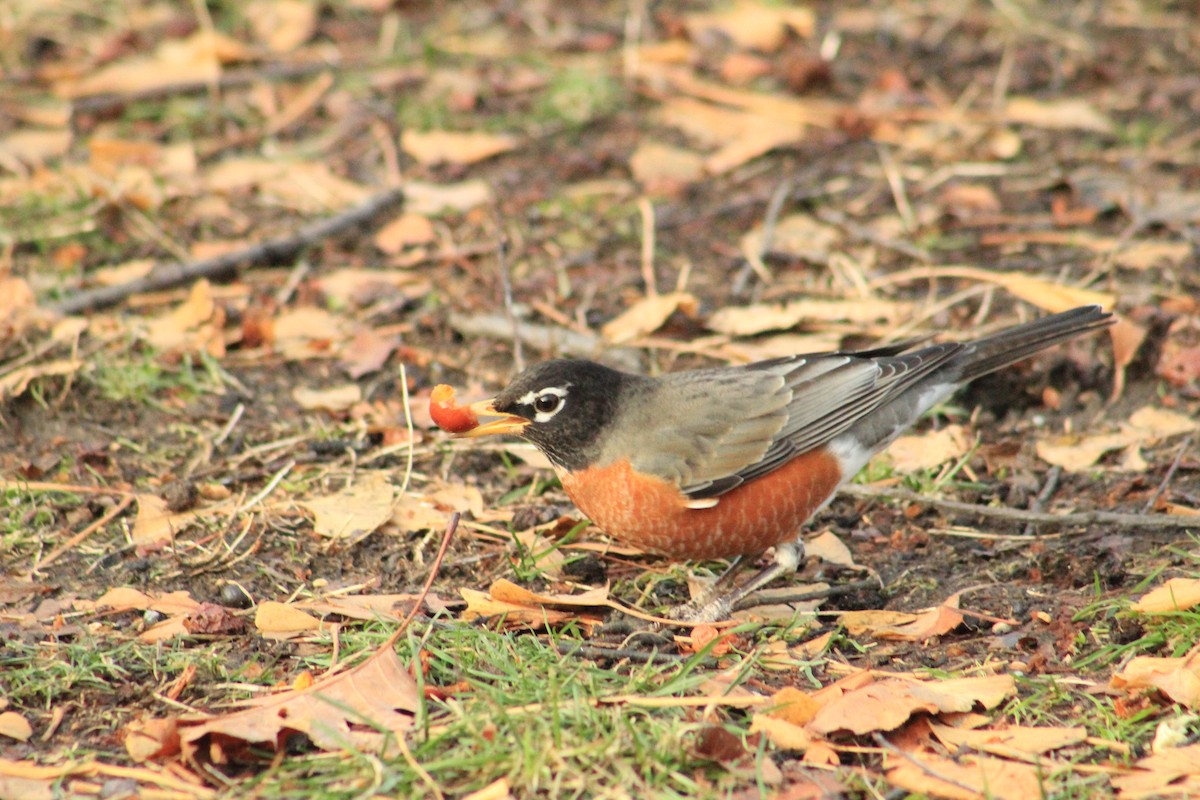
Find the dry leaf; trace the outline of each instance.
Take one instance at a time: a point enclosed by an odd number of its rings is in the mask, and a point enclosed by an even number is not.
[[[26,391],[31,383],[40,378],[57,376],[70,375],[80,370],[86,363],[81,359],[63,359],[42,362],[19,368],[0,376],[0,400],[18,397]]]
[[[478,619],[503,619],[508,628],[529,627],[536,629],[546,625],[560,624],[578,618],[574,613],[541,606],[532,606],[493,599],[488,593],[461,587],[460,594],[467,605],[461,616],[462,620],[467,622]]]
[[[945,463],[958,460],[970,450],[971,442],[963,426],[954,423],[936,431],[899,437],[887,448],[886,452],[894,468],[901,473],[912,473],[935,468]]]
[[[73,136],[69,129],[53,130],[32,130],[26,129],[15,131],[0,139],[0,166],[17,174],[23,174],[69,152]]]
[[[410,181],[404,184],[405,198],[405,207],[408,212],[436,216],[449,212],[467,212],[477,207],[492,204],[494,195],[488,184],[481,180],[472,180],[459,183],[439,185],[415,181]]]
[[[1073,98],[1045,101],[1024,97],[1015,97],[1008,100],[1005,110],[1005,116],[1010,122],[1026,124],[1047,129],[1084,130],[1102,133],[1110,133],[1113,129],[1113,122],[1083,99]]]
[[[827,263],[831,254],[842,245],[845,236],[840,229],[820,221],[809,214],[792,214],[779,219],[773,228],[770,242],[766,252],[788,256],[819,264]],[[747,259],[757,260],[763,252],[765,230],[761,227],[757,227],[743,235],[739,245],[740,251]]]
[[[32,726],[25,717],[14,711],[6,711],[0,714],[0,736],[23,742],[27,741],[33,734]]]
[[[222,64],[247,60],[251,55],[250,49],[234,39],[209,29],[202,29],[185,39],[169,39],[160,43],[151,56],[135,56],[111,64],[86,74],[82,79],[61,83],[57,88],[60,94],[69,98],[77,98],[101,94],[131,95],[174,85],[211,84],[220,78]]]
[[[607,341],[613,344],[620,344],[648,334],[660,328],[677,309],[690,316],[696,313],[697,301],[691,294],[684,292],[673,292],[666,294],[658,294],[644,297],[620,315],[603,326],[602,334]]]
[[[1127,422],[1123,423],[1119,432],[1084,436],[1066,436],[1040,440],[1035,444],[1039,458],[1070,471],[1080,471],[1090,468],[1106,453],[1118,449],[1152,443],[1158,440],[1200,429],[1200,422],[1177,412],[1146,406],[1133,413]]]
[[[1157,613],[1187,610],[1200,603],[1200,579],[1188,578],[1173,578],[1143,596],[1131,606],[1131,610],[1146,613]]]
[[[797,726],[804,726],[813,719],[821,706],[811,695],[794,687],[784,687],[774,694],[774,707],[766,712],[768,716],[781,719]]]
[[[1189,798],[1200,796],[1200,742],[1183,747],[1172,748],[1143,758],[1135,763],[1135,771],[1115,776],[1111,779],[1112,786],[1117,790],[1120,800],[1146,800],[1170,797]]]
[[[907,678],[886,678],[849,691],[823,705],[809,725],[809,729],[825,735],[842,729],[860,735],[872,732],[893,730],[903,724],[914,713],[921,711],[929,713],[970,711],[978,704],[991,709],[1016,692],[1015,680],[1009,674],[976,678],[964,678],[939,681],[919,681]],[[825,701],[820,692],[813,696],[820,702]]]
[[[139,762],[155,759],[165,759],[179,752],[179,738],[177,721],[175,717],[163,718],[147,717],[133,721],[123,729],[124,746],[132,759]]]
[[[1172,700],[1192,709],[1200,708],[1200,647],[1196,647],[1183,657],[1171,658],[1140,656],[1131,660],[1121,672],[1112,676],[1109,684],[1116,689],[1157,688]]]
[[[422,214],[406,213],[393,220],[381,228],[374,237],[373,241],[380,250],[391,255],[395,255],[412,246],[428,244],[436,242],[436,234],[432,223],[428,217]]]
[[[732,336],[749,336],[771,330],[786,330],[804,322],[848,322],[859,326],[881,322],[895,322],[908,316],[911,310],[911,304],[882,300],[831,301],[802,299],[780,304],[758,304],[747,306],[722,308],[712,315],[706,324],[709,329]]]
[[[508,778],[500,778],[482,789],[462,796],[462,800],[514,800],[511,792]]]
[[[695,152],[655,142],[643,142],[630,157],[629,166],[632,176],[645,187],[648,192],[662,192],[673,193],[689,184],[699,181],[704,177],[704,158]]]
[[[950,632],[962,622],[963,616],[959,610],[960,593],[956,593],[947,598],[941,605],[920,615],[905,614],[898,612],[872,610],[844,612],[840,618],[850,635],[872,635],[877,638],[910,641],[921,641]]]
[[[765,52],[774,52],[781,48],[787,39],[789,28],[803,38],[810,38],[815,30],[815,13],[811,8],[788,5],[776,5],[755,0],[739,0],[732,5],[712,12],[697,12],[686,15],[683,22],[692,41],[703,40],[711,35],[710,31],[717,31],[731,40],[737,47]]]
[[[383,472],[360,473],[359,481],[333,494],[301,501],[300,505],[314,515],[314,533],[333,538],[357,538],[375,531],[392,518],[396,490]]]
[[[215,357],[223,356],[225,352],[223,329],[225,321],[225,311],[215,301],[211,285],[206,279],[201,279],[192,286],[185,301],[166,314],[150,320],[145,327],[142,337],[161,350],[176,352],[205,352]]]
[[[816,536],[805,540],[804,544],[806,556],[814,556],[827,563],[849,568],[856,568],[860,566],[854,561],[852,552],[842,540],[830,531],[825,531]]]
[[[316,30],[318,4],[307,0],[256,0],[247,5],[244,12],[257,38],[265,43],[269,49],[276,53],[290,52],[306,42]]]
[[[456,132],[439,130],[420,132],[406,128],[401,137],[401,147],[421,164],[431,165],[441,163],[472,164],[515,149],[518,143],[515,136],[477,132]]]
[[[751,720],[750,733],[763,733],[778,749],[802,752],[807,750],[813,743],[813,735],[802,726],[785,719],[766,714],[754,714]]]
[[[322,389],[315,389],[299,386],[292,389],[292,397],[302,409],[310,411],[320,410],[335,413],[342,413],[362,400],[362,389],[356,384],[351,383]]]
[[[386,336],[373,329],[366,329],[355,334],[343,350],[339,364],[351,378],[357,379],[382,369],[392,353],[400,343],[400,339],[397,335]]]
[[[982,797],[998,800],[1026,800],[1044,796],[1044,777],[1039,766],[993,758],[969,756],[957,761],[926,752],[911,754],[913,761],[887,756],[885,777],[891,783],[910,791],[935,797],[957,800],[977,800]]]
[[[1025,759],[1063,747],[1075,745],[1085,741],[1088,736],[1086,728],[1011,726],[998,729],[978,729],[972,730],[940,724],[930,721],[930,728],[939,740],[951,748],[967,747],[978,751],[1006,757]]]
[[[247,748],[266,748],[281,751],[286,745],[291,732],[303,733],[319,748],[338,752],[350,747],[363,752],[380,752],[390,738],[402,736],[410,728],[420,701],[420,690],[389,643],[364,662],[346,671],[322,678],[306,689],[286,691],[250,701],[245,710],[191,724],[190,720],[181,720],[180,735],[182,749],[187,760],[223,763],[235,759],[230,754],[240,742]]]
[[[321,626],[320,620],[305,612],[291,605],[273,601],[264,601],[257,606],[254,622],[259,632],[265,634],[277,634],[292,635],[298,633],[318,630]]]

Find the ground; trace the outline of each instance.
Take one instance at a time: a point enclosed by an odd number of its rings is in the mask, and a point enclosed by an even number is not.
[[[0,24],[0,419],[0,796],[159,794],[163,796],[637,796],[1008,796],[1036,790],[1055,797],[1196,792],[1200,776],[1160,761],[1197,746],[1199,696],[1166,679],[1133,679],[1132,663],[1195,681],[1200,619],[1184,600],[1160,612],[1134,602],[1172,578],[1176,593],[1195,591],[1200,510],[1200,280],[1194,234],[1200,211],[1200,44],[1186,4],[759,4],[424,4],[262,0],[245,6],[104,3],[88,11],[18,1]],[[452,440],[429,421],[430,388],[448,382],[469,400],[491,396],[521,365],[566,353],[648,373],[919,337],[964,338],[1093,301],[1117,311],[1119,323],[976,382],[925,418],[809,525],[810,552],[792,591],[822,594],[816,604],[749,608],[735,629],[676,630],[648,650],[611,604],[660,614],[724,564],[678,564],[624,548],[581,520],[536,452],[513,442]],[[392,689],[415,679],[400,723],[358,712],[335,743],[300,723],[254,739],[231,710],[239,700],[299,696],[314,675],[391,697],[352,664],[380,664]],[[963,689],[966,705],[926,699],[886,726],[772,712],[797,688],[829,714],[834,693],[968,679],[1012,681],[996,697]],[[952,743],[953,730],[1086,731],[1040,750]],[[189,263],[191,275],[154,283],[154,264]],[[431,602],[390,641],[431,575]],[[463,515],[440,566],[435,556],[452,511]],[[189,739],[199,713],[232,726]],[[277,603],[303,615],[301,631],[279,623]],[[1178,729],[1177,748],[1153,742]]]

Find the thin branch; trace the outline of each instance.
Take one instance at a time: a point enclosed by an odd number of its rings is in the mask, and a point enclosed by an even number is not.
[[[1188,435],[1181,444],[1178,453],[1167,471],[1164,477],[1143,508],[1143,513],[1147,513],[1151,511],[1159,498],[1165,491],[1181,463],[1183,456],[1191,445],[1192,441],[1192,436]]]
[[[128,283],[84,291],[50,307],[63,314],[73,314],[113,305],[134,294],[164,290],[187,284],[199,278],[224,278],[234,276],[240,267],[256,264],[273,264],[283,262],[316,243],[350,230],[359,229],[381,214],[400,205],[404,199],[403,189],[393,188],[373,196],[363,203],[337,215],[311,223],[292,235],[269,240],[240,250],[205,259],[182,263],[161,264],[145,277]]]
[[[1066,526],[1083,526],[1097,524],[1111,525],[1121,528],[1138,528],[1158,530],[1185,529],[1189,528],[1200,529],[1200,517],[1164,514],[1145,514],[1099,511],[1058,514],[1003,507],[983,506],[921,495],[907,490],[857,485],[848,485],[839,489],[841,493],[854,497],[873,499],[889,499],[928,505],[937,508],[989,518],[1020,522]]]

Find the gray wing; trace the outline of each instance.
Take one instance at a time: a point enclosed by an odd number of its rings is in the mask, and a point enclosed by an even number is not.
[[[633,453],[632,466],[676,483],[694,501],[716,498],[746,481],[773,471],[798,455],[825,444],[938,368],[963,349],[961,344],[949,343],[897,356],[892,348],[857,354],[832,353],[777,359],[742,367],[670,374],[647,389],[655,398],[633,396],[621,415],[635,424],[625,430],[638,430],[638,441],[617,444],[624,453]],[[671,409],[670,425],[646,417],[647,409]]]

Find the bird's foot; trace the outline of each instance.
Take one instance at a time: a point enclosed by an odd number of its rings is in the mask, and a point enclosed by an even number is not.
[[[801,540],[776,545],[773,563],[761,570],[740,586],[730,587],[738,561],[725,573],[709,591],[688,603],[673,608],[667,613],[672,619],[693,623],[711,623],[728,619],[731,614],[743,606],[746,599],[779,577],[796,572],[804,557],[804,546]]]

